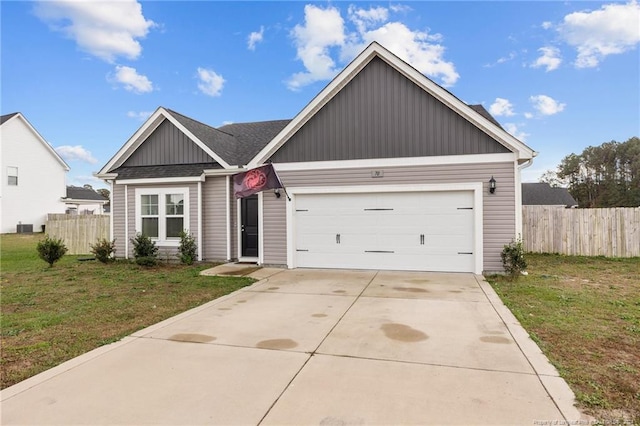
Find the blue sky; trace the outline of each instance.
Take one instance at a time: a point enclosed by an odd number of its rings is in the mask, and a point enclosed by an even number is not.
[[[227,123],[292,118],[361,50],[375,39],[465,102],[483,104],[507,130],[540,153],[533,165],[523,172],[524,181],[535,181],[546,169],[554,169],[565,155],[612,140],[623,141],[640,133],[640,6],[637,1],[615,2],[395,2],[180,2],[168,1],[138,2],[132,0],[116,2],[1,2],[1,113],[21,112],[70,165],[67,184],[106,187],[93,176],[159,106],[167,107],[215,127]]]

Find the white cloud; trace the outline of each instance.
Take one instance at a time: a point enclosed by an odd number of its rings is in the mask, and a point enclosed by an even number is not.
[[[110,79],[113,81],[122,84],[126,90],[135,93],[147,93],[153,91],[153,83],[145,76],[137,73],[136,69],[131,67],[118,65],[115,69],[115,75]]]
[[[529,112],[525,112],[524,115],[525,118],[530,119],[534,117],[534,115],[533,114]]]
[[[513,136],[519,140],[523,142],[525,142],[529,134],[526,133],[518,128],[520,126],[514,123],[505,123],[504,125],[504,129]]]
[[[407,13],[413,10],[410,6],[406,5],[396,4],[391,4],[389,7],[390,10],[395,13]]]
[[[73,146],[65,145],[55,148],[56,152],[66,161],[80,161],[88,163],[93,164],[97,163],[97,159],[93,157],[90,151],[88,151],[80,145]]]
[[[561,103],[548,96],[544,95],[537,95],[535,96],[531,96],[530,100],[533,105],[534,109],[543,115],[553,115],[563,111],[566,105],[565,103]]]
[[[560,51],[557,47],[548,46],[537,49],[542,54],[531,66],[535,68],[545,67],[547,72],[557,69],[560,65],[562,61],[560,55]]]
[[[136,119],[142,121],[143,121],[150,117],[153,113],[154,112],[146,111],[137,111],[139,112],[133,111],[128,111],[127,113],[127,117]]]
[[[636,0],[624,4],[616,3],[603,5],[600,9],[594,11],[576,12],[566,15],[558,28],[560,35],[565,42],[576,48],[578,53],[575,64],[576,68],[585,68],[596,67],[607,55],[620,54],[635,48],[640,42],[640,6]]]
[[[295,90],[317,81],[328,80],[334,77],[337,72],[336,61],[347,62],[357,55],[371,42],[376,41],[427,76],[440,79],[443,85],[451,87],[459,77],[454,64],[443,59],[445,48],[439,43],[442,39],[441,34],[431,34],[427,31],[412,30],[401,22],[390,22],[388,9],[381,7],[362,9],[350,5],[347,14],[349,20],[355,28],[350,32],[338,8],[330,6],[325,9],[308,4],[305,8],[305,25],[296,25],[291,34],[297,47],[297,56],[302,62],[306,71],[294,74],[287,83],[290,89]]]
[[[335,63],[330,54],[329,48],[343,45],[345,41],[344,21],[338,9],[331,7],[324,9],[311,5],[305,5],[305,21],[304,25],[297,24],[291,32],[297,48],[297,58],[302,61],[306,71],[293,74],[287,83],[290,90],[297,90],[304,86],[315,82],[332,78],[336,72]]]
[[[363,42],[356,42],[344,49],[345,53],[349,53],[349,59],[359,52],[367,45],[374,41],[378,42],[422,73],[430,77],[440,79],[443,86],[453,86],[460,76],[455,70],[454,64],[443,59],[445,48],[436,42],[443,38],[440,34],[431,34],[420,31],[412,31],[401,22],[390,22],[376,29],[358,35]]]
[[[383,7],[371,7],[369,10],[356,8],[354,5],[350,5],[348,9],[348,14],[349,18],[356,26],[360,33],[364,32],[368,29],[373,27],[378,24],[383,23],[388,21],[388,10]]]
[[[140,56],[142,49],[139,39],[144,38],[156,23],[143,17],[141,4],[134,0],[122,0],[120,1],[39,1],[35,7],[35,14],[43,21],[49,24],[52,29],[59,31],[75,41],[81,50],[85,51],[108,62],[113,62],[116,58],[121,56],[131,59],[136,59]]]
[[[493,104],[490,105],[489,110],[490,114],[497,116],[514,116],[513,107],[509,100],[501,98],[496,98]]]
[[[259,31],[250,33],[247,41],[249,50],[255,50],[256,44],[262,42],[264,33],[264,28],[265,27],[261,26]]]
[[[500,64],[505,63],[511,61],[517,57],[517,53],[512,51],[506,56],[501,57],[494,63],[485,64],[484,67],[486,68],[490,68]]]
[[[547,30],[551,28],[552,28],[552,23],[548,21],[546,21],[542,23],[541,26],[543,29]]]
[[[201,92],[209,96],[215,97],[220,96],[225,82],[225,79],[220,75],[215,72],[215,71],[199,67],[197,70],[199,80],[198,87]]]

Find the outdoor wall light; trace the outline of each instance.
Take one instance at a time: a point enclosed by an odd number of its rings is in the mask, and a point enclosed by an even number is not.
[[[275,198],[280,198],[281,196],[280,190],[277,188],[275,189],[274,190],[274,195],[277,197]]]
[[[496,181],[493,176],[492,176],[490,180],[489,181],[489,191],[491,194],[495,193],[496,187]]]

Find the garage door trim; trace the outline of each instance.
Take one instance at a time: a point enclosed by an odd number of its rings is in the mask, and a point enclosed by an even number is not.
[[[287,188],[292,200],[286,203],[287,239],[287,264],[290,269],[296,268],[295,243],[296,239],[295,230],[295,217],[296,195],[360,193],[432,192],[465,191],[473,191],[474,227],[474,246],[475,260],[474,273],[481,274],[483,270],[483,186],[482,182],[472,182],[468,183],[426,184],[391,185],[332,186],[306,187],[297,187]]]

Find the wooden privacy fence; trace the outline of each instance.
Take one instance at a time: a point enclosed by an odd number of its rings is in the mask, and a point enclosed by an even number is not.
[[[600,208],[578,209],[552,208],[545,206],[523,206],[523,241],[526,251],[540,253],[557,253],[569,255],[620,257],[633,257],[640,256],[640,208]]]
[[[68,249],[68,254],[89,254],[91,249],[90,246],[96,243],[98,239],[109,239],[110,229],[110,215],[82,215],[60,214],[48,214],[45,226],[45,231],[50,237],[62,239],[65,243]]]

